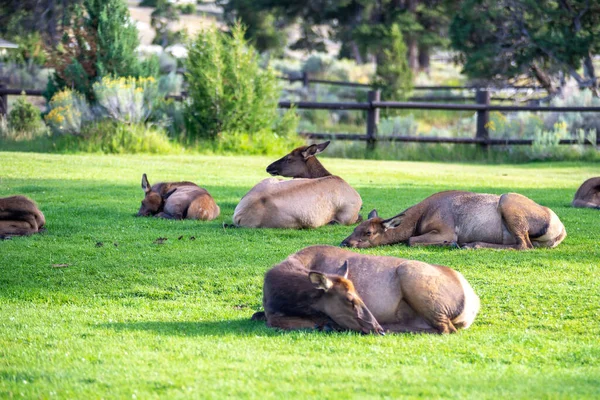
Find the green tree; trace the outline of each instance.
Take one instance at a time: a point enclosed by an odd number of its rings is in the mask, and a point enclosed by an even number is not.
[[[408,65],[408,61],[405,55],[407,51],[402,34],[398,25],[394,24],[384,42],[386,45],[381,49],[377,65],[374,84],[382,91],[383,99],[390,100],[401,100],[407,98],[412,87],[412,72]]]
[[[86,95],[89,99],[93,99],[92,84],[103,76],[131,76],[135,77],[152,75],[157,73],[155,60],[146,64],[139,61],[135,51],[139,43],[137,30],[129,15],[127,7],[123,0],[84,0],[81,6],[76,6],[71,22],[70,29],[65,32],[60,44],[50,57],[49,64],[56,70],[48,85],[46,96],[50,99],[53,94],[62,88],[67,87],[72,88]]]
[[[186,110],[187,130],[192,137],[221,141],[238,134],[253,135],[263,132],[273,132],[282,137],[295,133],[295,121],[293,110],[288,111],[283,118],[279,116],[277,105],[279,97],[279,85],[273,70],[260,68],[257,52],[244,39],[244,30],[239,23],[232,27],[230,34],[215,30],[201,32],[193,42],[189,44],[186,64],[189,102]]]
[[[600,50],[600,3],[587,0],[465,0],[452,23],[450,32],[453,47],[460,52],[460,59],[464,65],[464,72],[472,78],[489,80],[508,81],[524,76],[536,79],[551,95],[559,92],[565,76],[570,76],[576,80],[581,87],[589,87],[597,92],[599,84],[591,58]],[[578,71],[583,67],[583,75]]]
[[[249,26],[248,33],[249,37],[258,43],[259,36],[273,38],[283,38],[279,31],[286,26],[299,26],[300,36],[290,48],[322,51],[325,47],[326,38],[336,40],[342,43],[341,56],[353,58],[358,62],[362,62],[367,54],[374,54],[369,47],[380,38],[382,29],[389,34],[391,27],[396,23],[400,28],[408,47],[406,56],[409,60],[409,65],[415,70],[420,68],[427,69],[429,65],[429,53],[432,48],[447,46],[449,42],[447,32],[452,13],[455,9],[457,2],[452,0],[407,0],[403,1],[385,0],[375,2],[370,0],[321,1],[300,2],[293,0],[263,0],[259,1],[247,0],[221,0],[227,14],[240,19]],[[269,41],[263,40],[258,48],[262,50],[281,43],[275,40]],[[268,19],[275,22],[277,30],[264,29]],[[375,33],[370,37],[364,34],[369,32]],[[360,36],[355,35],[357,31],[361,32]]]

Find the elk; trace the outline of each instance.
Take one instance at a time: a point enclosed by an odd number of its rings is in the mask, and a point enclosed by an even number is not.
[[[591,208],[600,209],[600,177],[595,177],[587,180],[580,186],[575,195],[572,205],[574,207],[587,208]]]
[[[296,148],[287,155],[269,165],[266,170],[269,174],[295,178],[291,180],[272,178],[264,179],[251,189],[241,200],[234,212],[233,221],[236,226],[256,228],[289,228],[293,229],[316,228],[331,223],[349,225],[359,222],[359,213],[362,203],[360,195],[340,177],[332,175],[323,166],[315,156],[326,148],[329,142]]]
[[[32,199],[19,195],[3,198],[0,198],[0,239],[5,239],[14,236],[30,235],[42,231],[45,224],[45,218],[43,214]]]
[[[138,212],[138,216],[152,216],[169,219],[196,219],[209,221],[218,217],[220,213],[220,209],[208,191],[191,182],[163,182],[152,185],[148,182],[147,176],[144,172],[142,176],[142,188],[145,193],[145,198],[141,201],[141,206]]]
[[[331,246],[311,246],[291,255],[266,273],[263,288],[263,303],[264,311],[253,314],[252,320],[266,320],[267,326],[288,330],[298,329],[327,328],[380,334],[391,332],[453,333],[460,328],[468,328],[473,322],[479,310],[480,300],[461,273],[447,267],[393,257],[357,254],[351,251]]]
[[[383,219],[379,217],[376,210],[371,211],[367,220],[356,227],[351,235],[342,242],[341,246],[363,248],[405,242],[410,246],[425,245],[458,246],[465,248],[527,249],[535,247],[555,247],[563,241],[566,236],[565,228],[557,216],[551,209],[539,205],[525,196],[515,193],[510,193],[501,195],[481,194],[459,191],[447,191],[437,193],[391,218]]]

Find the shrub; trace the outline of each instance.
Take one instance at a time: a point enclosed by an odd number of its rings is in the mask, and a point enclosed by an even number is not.
[[[195,4],[190,3],[186,3],[188,4],[185,4],[178,6],[178,8],[182,14],[189,15],[195,14],[196,12],[196,8]]]
[[[412,73],[410,69],[405,55],[407,51],[402,34],[398,25],[394,24],[390,31],[386,41],[389,45],[383,48],[376,68],[374,84],[382,90],[382,98],[385,100],[392,100],[399,101],[408,97],[412,88]]]
[[[45,116],[45,120],[55,134],[68,134],[75,135],[80,134],[83,124],[93,119],[93,115],[87,102],[84,96],[72,90],[66,89],[55,94],[49,103],[50,112]]]
[[[93,87],[94,95],[98,104],[106,115],[110,118],[125,123],[138,123],[145,122],[150,116],[159,98],[158,81],[152,77],[144,78],[131,78],[133,77],[115,79],[104,77],[101,81],[94,84]]]
[[[55,142],[57,150],[66,151],[99,152],[108,154],[143,153],[164,154],[181,152],[183,150],[179,146],[170,142],[165,132],[161,129],[157,127],[147,127],[142,124],[132,124],[128,125],[109,120],[104,120],[86,125],[82,131],[80,136],[60,137]]]
[[[39,109],[26,100],[24,93],[17,100],[13,106],[8,116],[8,125],[10,129],[19,132],[37,132],[41,127],[42,123]]]
[[[189,55],[186,63],[189,100],[186,109],[187,130],[189,137],[221,141],[229,141],[228,134],[236,138],[239,132],[251,135],[260,132],[272,132],[283,138],[290,137],[295,141],[295,128],[297,121],[293,110],[288,110],[282,117],[277,110],[279,87],[273,69],[260,69],[256,51],[248,45],[244,38],[244,29],[237,23],[232,29],[231,35],[215,30],[203,31],[189,46]],[[286,122],[281,124],[281,118]]]

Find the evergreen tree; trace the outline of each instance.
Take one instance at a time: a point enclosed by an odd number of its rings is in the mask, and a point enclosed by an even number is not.
[[[521,76],[529,76],[536,80],[552,95],[558,92],[564,76],[571,76],[583,87],[589,87],[597,92],[599,84],[591,57],[600,50],[600,3],[588,0],[465,0],[452,23],[450,32],[453,47],[460,52],[460,58],[464,65],[464,72],[472,78],[505,81]],[[583,65],[584,76],[578,72]]]
[[[135,51],[139,43],[137,30],[129,15],[127,7],[123,0],[84,0],[81,6],[76,7],[71,20],[70,29],[66,30],[60,44],[50,57],[49,64],[56,70],[48,84],[46,96],[50,99],[54,93],[65,87],[73,88],[85,94],[89,100],[93,99],[92,83],[104,76],[131,76],[135,77],[156,74],[155,70],[150,71],[148,67],[139,61]]]
[[[402,34],[398,25],[394,23],[384,43],[387,45],[381,49],[378,59],[375,77],[375,86],[382,90],[382,98],[386,100],[401,100],[407,98],[412,87],[412,72],[409,66],[406,56],[407,49]]]

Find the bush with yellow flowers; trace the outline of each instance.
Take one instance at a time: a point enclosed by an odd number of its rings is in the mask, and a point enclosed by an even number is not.
[[[103,112],[110,118],[123,123],[132,124],[145,122],[151,115],[157,103],[161,97],[159,93],[158,82],[154,77],[142,77],[138,78],[130,77],[124,77],[116,78],[104,77],[101,81],[94,83],[93,88],[94,94],[98,104]]]

